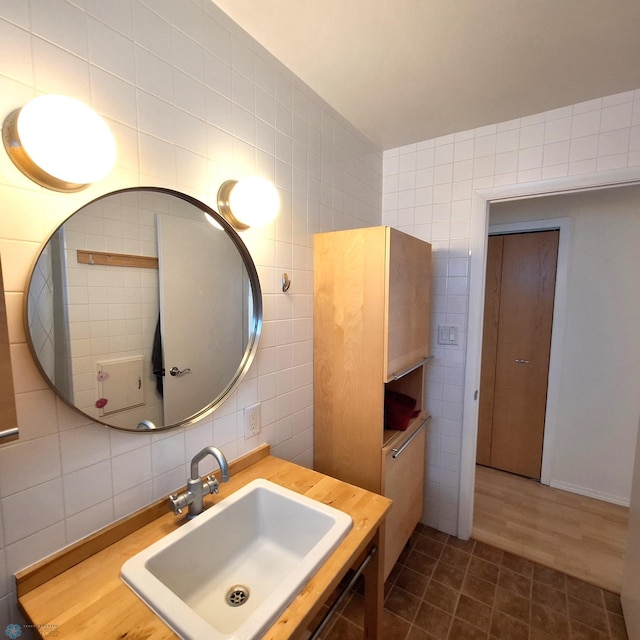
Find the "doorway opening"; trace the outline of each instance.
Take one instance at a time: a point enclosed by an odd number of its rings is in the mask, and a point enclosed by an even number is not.
[[[508,220],[524,220],[526,216],[559,214],[569,216],[570,260],[569,295],[559,296],[568,308],[558,330],[564,329],[564,339],[560,341],[561,376],[559,385],[550,385],[551,402],[555,392],[563,391],[552,414],[559,426],[556,435],[556,446],[551,448],[551,458],[555,457],[551,498],[559,500],[556,488],[568,489],[572,495],[580,494],[598,498],[610,504],[623,505],[624,491],[618,492],[610,481],[617,477],[618,487],[625,487],[622,471],[627,467],[632,473],[635,436],[640,405],[630,406],[622,416],[618,409],[630,398],[637,398],[637,384],[640,372],[632,359],[638,345],[633,326],[638,326],[639,316],[629,292],[636,289],[635,276],[640,270],[634,238],[638,236],[640,189],[636,186],[628,189],[603,189],[542,199],[524,198],[517,202],[491,204],[490,216],[487,220],[491,234],[493,221],[504,224]],[[609,518],[593,530],[606,531],[613,518]],[[593,547],[588,565],[596,563],[597,548]],[[534,543],[528,536],[523,537],[525,547],[536,548]],[[486,479],[478,468],[481,488]],[[519,524],[512,522],[502,527],[514,529]],[[518,507],[530,501],[520,496]],[[550,543],[540,553],[551,554]],[[478,496],[478,505],[485,501],[481,492]],[[550,529],[548,541],[556,535]],[[502,215],[493,216],[502,208]],[[636,385],[635,394],[629,385]],[[604,492],[598,496],[594,490]]]
[[[489,221],[489,207],[498,203],[519,200],[525,200],[552,195],[604,190],[622,186],[640,184],[640,168],[635,167],[605,173],[582,176],[572,176],[550,181],[490,188],[475,192],[473,203],[470,252],[471,264],[471,282],[469,302],[469,319],[466,354],[465,386],[459,503],[458,536],[467,539],[472,531],[478,408],[477,401],[480,375],[485,264]],[[551,426],[548,421],[544,447],[553,446],[553,434],[548,432]],[[555,398],[551,393],[547,400],[547,413]],[[545,466],[543,454],[542,477],[544,482]],[[550,366],[549,377],[553,376],[553,361]],[[560,330],[564,326],[564,321],[556,325]],[[562,275],[559,268],[557,287]],[[562,234],[559,251],[562,250]]]

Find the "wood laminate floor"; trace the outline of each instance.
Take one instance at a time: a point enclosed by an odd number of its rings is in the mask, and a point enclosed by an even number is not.
[[[543,565],[615,593],[620,593],[623,559],[628,523],[628,508],[552,488],[522,477],[477,465],[476,473],[474,520],[472,538]]]

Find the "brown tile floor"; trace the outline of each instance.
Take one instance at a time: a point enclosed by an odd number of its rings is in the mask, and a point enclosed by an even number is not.
[[[506,552],[476,541],[462,541],[420,524],[385,584],[385,600],[383,640],[613,640],[627,640],[619,596]],[[362,640],[362,598],[357,590],[347,596],[324,630],[322,640]]]

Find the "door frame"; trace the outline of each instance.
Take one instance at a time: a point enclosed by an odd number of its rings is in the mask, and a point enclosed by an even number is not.
[[[544,430],[542,452],[542,461],[540,483],[550,485],[557,431],[557,418],[560,399],[559,395],[560,369],[561,361],[560,348],[563,343],[566,325],[567,303],[567,288],[569,255],[570,217],[507,223],[488,226],[488,235],[496,235],[553,230],[559,230],[559,236],[552,324]]]
[[[480,379],[481,352],[489,210],[492,202],[505,201],[617,187],[640,183],[640,167],[631,167],[575,176],[570,176],[519,184],[485,188],[474,191],[472,199],[470,245],[470,273],[469,306],[464,389],[460,470],[460,485],[458,507],[458,538],[468,539],[472,532],[475,477],[475,456],[477,440],[478,405],[477,401]]]

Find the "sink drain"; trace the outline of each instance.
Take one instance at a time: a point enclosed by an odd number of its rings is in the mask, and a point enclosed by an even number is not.
[[[250,593],[249,588],[243,585],[236,584],[230,588],[226,595],[226,601],[229,606],[234,607],[238,607],[244,604],[248,600]]]

